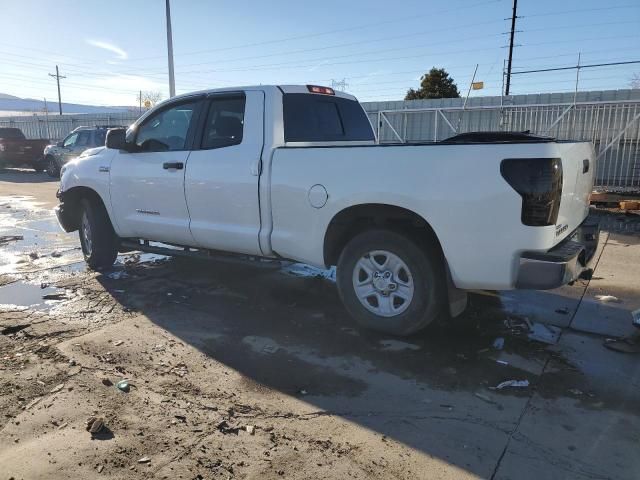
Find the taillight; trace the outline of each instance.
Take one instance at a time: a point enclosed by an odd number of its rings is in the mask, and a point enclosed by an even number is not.
[[[332,88],[320,86],[311,85],[307,85],[308,91],[311,93],[323,94],[328,95],[335,95],[335,91]]]
[[[522,198],[521,220],[524,225],[531,226],[547,226],[556,224],[562,195],[562,163],[560,158],[529,158],[527,159],[506,159],[502,161],[500,170],[503,177],[509,184]]]

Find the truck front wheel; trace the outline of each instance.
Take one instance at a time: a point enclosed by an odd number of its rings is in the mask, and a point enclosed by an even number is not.
[[[100,202],[90,200],[85,198],[81,202],[79,229],[79,234],[83,255],[88,266],[92,269],[108,268],[113,265],[116,259],[118,251],[118,241],[105,208]]]
[[[389,230],[369,230],[357,235],[348,242],[340,256],[337,268],[337,282],[340,295],[347,310],[361,326],[383,332],[402,336],[414,333],[432,323],[444,309],[446,297],[446,278],[440,256],[434,247],[420,247],[408,236]]]
[[[53,178],[56,178],[60,176],[60,168],[54,156],[50,155],[45,158],[46,166],[46,170],[48,175]]]

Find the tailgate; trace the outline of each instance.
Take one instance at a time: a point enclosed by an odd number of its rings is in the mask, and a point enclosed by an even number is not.
[[[563,178],[562,191],[562,197],[556,227],[556,233],[555,244],[559,243],[576,229],[588,215],[589,209],[589,200],[593,187],[595,168],[595,152],[591,142],[560,142],[556,144],[562,163]]]

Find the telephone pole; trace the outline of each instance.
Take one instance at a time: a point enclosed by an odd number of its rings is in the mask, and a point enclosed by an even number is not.
[[[167,36],[168,58],[169,87],[169,94],[170,98],[175,96],[175,87],[174,68],[173,55],[172,34],[170,12],[170,0],[166,0],[166,22]]]
[[[509,96],[511,79],[512,61],[514,42],[515,27],[516,23],[517,15],[517,0],[513,0],[513,10],[512,14],[511,23],[510,39],[508,61],[506,78],[506,82],[505,95]]]
[[[56,65],[56,73],[54,74],[49,73],[48,75],[52,77],[56,78],[57,83],[58,97],[59,111],[59,115],[62,115],[61,96],[60,83],[60,79],[63,79],[67,77],[65,76],[61,76],[59,73],[58,65]]]

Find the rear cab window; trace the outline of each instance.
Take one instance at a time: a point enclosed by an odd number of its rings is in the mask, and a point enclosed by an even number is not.
[[[363,109],[357,101],[336,96],[307,93],[285,93],[283,96],[284,142],[325,142],[348,141],[373,141],[375,137],[369,121]]]

